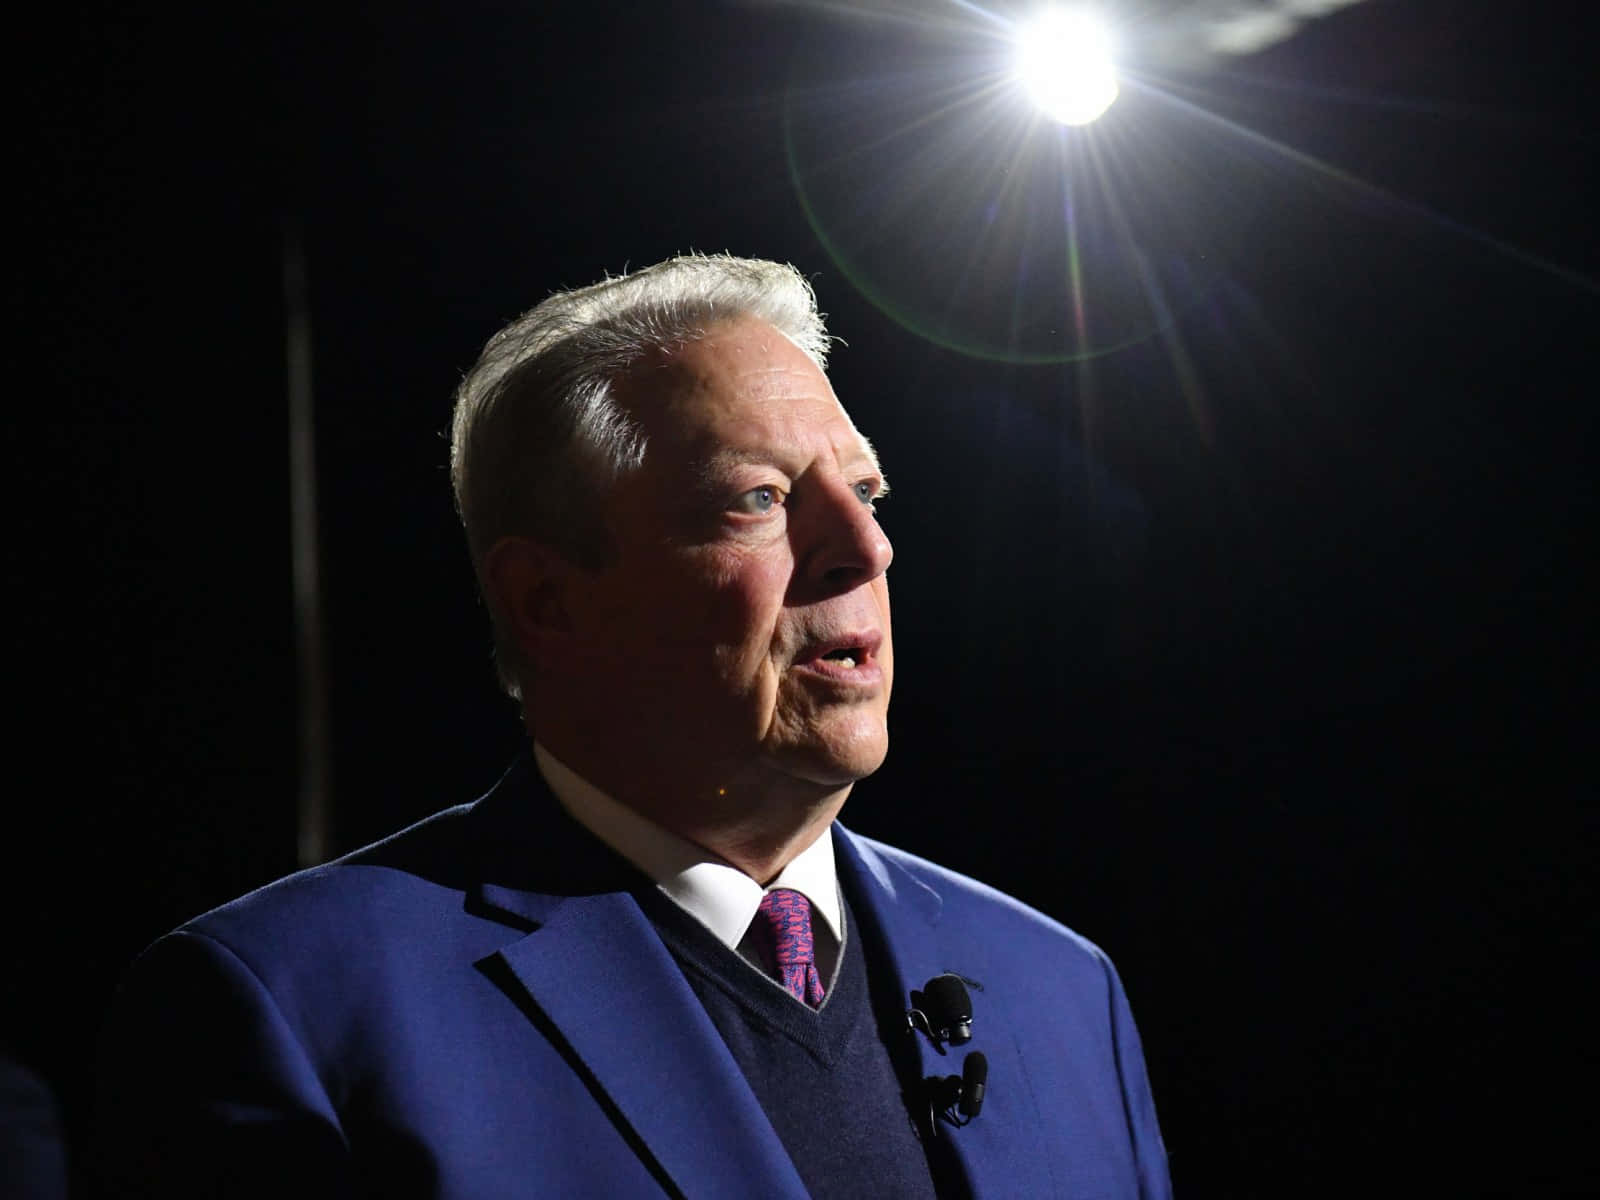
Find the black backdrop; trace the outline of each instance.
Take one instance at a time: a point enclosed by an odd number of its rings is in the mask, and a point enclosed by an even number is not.
[[[286,219],[303,230],[311,281],[338,848],[347,848],[488,786],[520,737],[489,679],[485,629],[448,499],[443,436],[451,388],[487,333],[550,290],[695,247],[789,259],[811,275],[838,335],[834,384],[889,466],[899,672],[890,763],[850,801],[848,822],[998,884],[1102,943],[1118,962],[1136,1008],[1181,1194],[1239,1196],[1419,1190],[1444,1195],[1575,1194],[1600,1184],[1590,1147],[1594,952],[1591,595],[1596,290],[1594,85],[1574,5],[1362,3],[1203,83],[1208,105],[1406,201],[1288,176],[1260,181],[1252,234],[1213,301],[1178,315],[1190,391],[1162,338],[1095,360],[1092,395],[1072,368],[979,362],[920,340],[867,303],[825,253],[792,190],[779,129],[784,67],[794,47],[869,35],[783,5],[544,6],[472,3],[283,7],[252,14],[61,10],[10,51],[19,103],[12,462],[13,732],[5,1031],[16,1055],[54,1086],[79,1149],[93,1032],[114,977],[142,944],[187,916],[293,868],[296,773],[280,252]]]

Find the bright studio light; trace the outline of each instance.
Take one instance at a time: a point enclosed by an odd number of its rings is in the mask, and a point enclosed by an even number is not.
[[[1018,76],[1035,104],[1054,120],[1069,125],[1086,125],[1101,116],[1117,98],[1118,87],[1111,57],[1110,37],[1104,25],[1087,11],[1058,9],[1048,11],[1018,33]]]

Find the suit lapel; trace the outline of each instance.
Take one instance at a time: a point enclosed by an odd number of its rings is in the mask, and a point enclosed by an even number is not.
[[[1029,1132],[1043,1127],[1018,1037],[1018,1024],[1026,1015],[1006,1011],[1002,994],[972,989],[974,1039],[964,1047],[948,1047],[942,1056],[925,1035],[911,1034],[922,1079],[960,1074],[966,1053],[981,1050],[988,1061],[988,1090],[980,1114],[960,1129],[939,1121],[936,1135],[953,1148],[975,1196],[1050,1195],[1058,1189]],[[835,825],[835,842],[841,878],[848,878],[852,905],[864,922],[873,921],[907,1007],[911,989],[921,989],[930,977],[948,971],[1003,987],[1003,980],[984,981],[985,972],[972,959],[973,945],[944,932],[944,897],[862,839]]]
[[[792,1162],[719,1034],[627,885],[639,883],[558,808],[531,765],[510,773],[480,805],[479,819],[495,877],[514,882],[483,882],[475,903],[511,918],[530,932],[492,957],[503,968],[490,970],[516,998],[577,1063],[615,1120],[642,1146],[654,1169],[680,1193],[695,1197],[806,1196]],[[514,867],[501,853],[505,846],[528,848],[529,861]],[[558,889],[520,887],[521,878],[556,880]]]
[[[555,1028],[616,1111],[679,1191],[689,1196],[805,1196],[805,1191],[791,1162],[734,1060],[674,961],[631,895],[615,893],[565,900],[542,927],[498,954],[534,1005]]]

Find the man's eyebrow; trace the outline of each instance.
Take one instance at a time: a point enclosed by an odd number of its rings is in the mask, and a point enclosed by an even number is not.
[[[869,439],[864,436],[858,434],[860,448],[866,461],[878,477],[878,489],[875,499],[881,499],[887,497],[890,491],[890,485],[876,452]]]
[[[720,482],[717,475],[742,466],[771,466],[791,474],[789,467],[782,461],[782,455],[757,449],[723,446],[697,460],[693,470],[697,481],[710,485]],[[841,465],[847,470],[857,465],[867,467],[882,480],[883,471],[873,446],[865,437],[860,437],[855,453],[843,459]],[[882,482],[882,491],[887,492],[887,480]]]

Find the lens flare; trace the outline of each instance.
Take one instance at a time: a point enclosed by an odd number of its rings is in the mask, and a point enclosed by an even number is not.
[[[1111,38],[1105,26],[1088,10],[1049,10],[1018,32],[1016,74],[1034,103],[1048,116],[1064,125],[1085,125],[1099,118],[1117,98],[1119,90],[1112,58]]]

